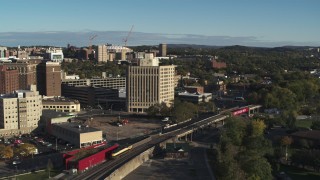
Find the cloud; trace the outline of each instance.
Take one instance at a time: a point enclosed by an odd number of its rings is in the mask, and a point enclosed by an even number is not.
[[[0,32],[0,44],[7,46],[14,46],[21,45],[25,46],[40,45],[65,46],[69,43],[69,44],[81,47],[82,46],[89,46],[89,38],[96,33],[96,38],[92,40],[92,44],[107,44],[124,45],[123,39],[127,37],[128,32],[124,31],[97,31],[87,30],[85,31],[76,32],[60,31],[27,32]],[[316,46],[320,44],[317,42],[295,42],[285,41],[273,42],[262,40],[257,37],[251,36],[234,37],[230,36],[211,36],[191,34],[173,34],[155,33],[133,32],[128,39],[127,45],[131,46],[140,45],[156,45],[160,43],[175,44],[187,44],[210,45],[224,46],[235,45],[270,47],[289,45],[294,45],[305,46],[305,45]]]

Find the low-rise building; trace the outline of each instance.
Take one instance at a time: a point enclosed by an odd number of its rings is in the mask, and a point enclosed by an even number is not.
[[[77,100],[73,100],[68,98],[62,97],[54,97],[52,98],[44,98],[42,101],[43,109],[46,110],[52,110],[62,112],[80,112],[81,108],[80,106],[80,102]]]
[[[291,134],[290,136],[293,138],[294,142],[297,142],[303,140],[307,141],[308,143],[309,144],[313,146],[313,148],[319,148],[320,146],[320,130],[311,130],[307,131],[299,131]]]
[[[203,94],[204,92],[204,88],[200,86],[184,86],[184,88],[187,92],[192,93],[198,93]]]
[[[205,93],[201,94],[199,93],[195,93],[181,92],[183,93],[178,93],[178,98],[179,96],[180,100],[194,103],[199,104],[197,103],[205,102],[209,102],[212,98],[212,93]]]
[[[227,64],[224,62],[219,62],[214,58],[213,57],[211,61],[212,63],[212,68],[217,69],[222,69],[227,67]]]
[[[50,134],[52,134],[51,125],[51,124],[66,123],[72,118],[76,115],[70,115],[70,113],[60,112],[59,112],[52,110],[43,110],[39,125],[39,130],[45,131]]]
[[[125,102],[125,98],[119,98],[119,93],[120,93],[118,89],[113,89],[102,87],[82,86],[73,86],[63,85],[62,92],[63,96],[78,100],[81,104],[81,105],[86,106],[97,107],[101,108],[100,106],[104,107],[108,107],[107,103],[112,100],[114,104],[117,100]]]
[[[90,146],[97,144],[99,144],[103,142],[102,130],[101,130],[87,126],[85,126],[75,123],[71,123],[67,123],[51,124],[51,131],[52,135],[56,137],[64,140],[74,145],[79,148]]]
[[[165,158],[168,159],[177,159],[188,158],[189,156],[190,147],[188,143],[166,143],[166,148],[165,146],[166,151]]]
[[[91,86],[95,87],[96,86],[100,87],[113,88],[125,88],[126,86],[126,78],[124,77],[109,77],[107,78],[101,78],[83,79],[66,79],[62,80],[62,84],[64,85],[75,86]]]

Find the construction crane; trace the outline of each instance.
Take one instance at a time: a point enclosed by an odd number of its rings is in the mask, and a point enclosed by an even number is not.
[[[128,39],[130,36],[134,27],[134,26],[133,24],[129,32],[128,33],[127,37],[124,39],[123,40],[125,46],[127,46],[127,43]]]
[[[98,36],[96,35],[92,35],[91,37],[90,35],[89,42],[89,49],[91,53],[92,47],[92,43],[93,39],[94,39]]]

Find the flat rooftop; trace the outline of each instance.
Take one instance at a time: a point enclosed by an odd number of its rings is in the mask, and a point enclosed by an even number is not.
[[[179,96],[187,96],[192,97],[207,96],[212,95],[212,93],[189,93],[181,92],[183,93],[178,93]]]
[[[52,110],[48,110],[44,109],[43,111],[42,109],[42,116],[50,118],[65,117],[71,117],[70,113],[60,112],[59,112]]]
[[[76,104],[80,103],[79,102],[78,100],[74,100],[69,98],[63,97],[54,97],[52,98],[47,98],[42,100],[43,103],[59,102],[74,102]]]
[[[96,132],[100,131],[103,132],[100,130],[92,127],[86,126],[84,126],[80,124],[76,123],[69,122],[67,123],[62,123],[56,124],[52,124],[52,126],[57,126],[61,128],[65,129],[69,131],[73,131],[72,132],[81,134],[82,133]]]

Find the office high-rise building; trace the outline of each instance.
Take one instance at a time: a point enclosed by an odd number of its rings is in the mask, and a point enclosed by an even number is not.
[[[175,65],[163,66],[154,65],[157,63],[139,63],[142,65],[151,64],[151,66],[128,66],[127,73],[127,112],[138,112],[143,113],[151,106],[158,103],[166,103],[169,108],[172,104],[174,99],[174,87]],[[145,59],[141,61],[152,61],[156,59]]]
[[[42,99],[38,92],[35,85],[31,85],[30,90],[18,90],[11,94],[7,94],[0,97],[0,136],[7,135],[11,135],[19,133],[23,134],[25,133],[29,133],[33,130],[38,127],[38,123],[42,114]]]
[[[9,67],[5,65],[0,65],[0,94],[6,94],[11,93],[14,91],[19,89],[19,73],[17,69],[18,68],[13,67]]]
[[[97,61],[100,62],[107,62],[108,58],[107,46],[105,45],[98,45],[97,50],[97,54],[96,58],[97,56]]]
[[[167,44],[161,43],[163,44],[159,44],[159,55],[162,57],[166,57],[167,55]]]
[[[51,62],[47,61],[49,62],[41,62],[37,67],[37,86],[38,90],[41,95],[50,96],[61,96],[61,66],[59,62]]]

